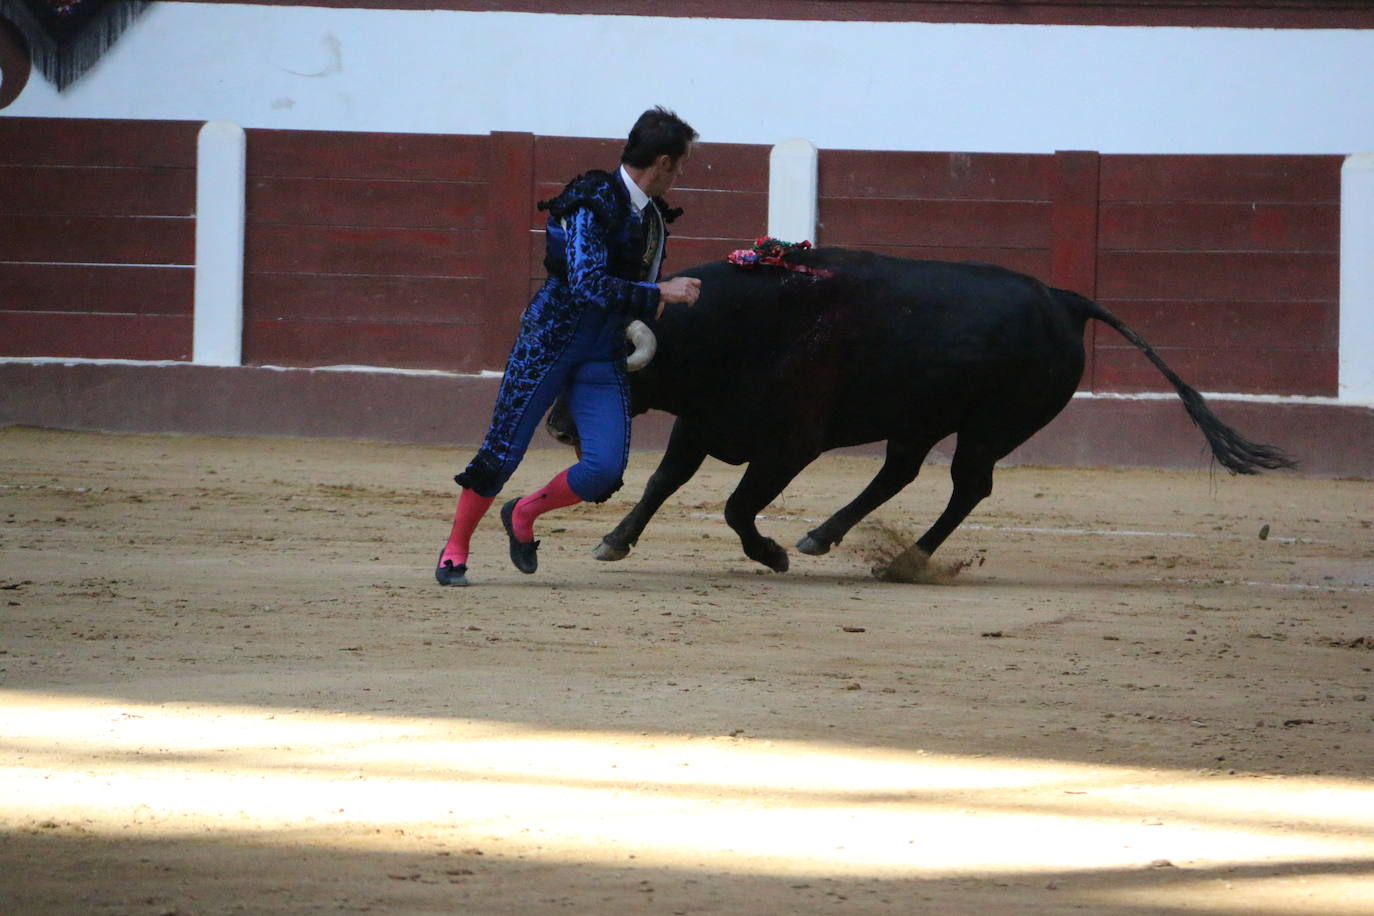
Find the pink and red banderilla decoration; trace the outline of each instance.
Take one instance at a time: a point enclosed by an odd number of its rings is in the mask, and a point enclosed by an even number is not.
[[[809,275],[819,278],[828,278],[834,276],[834,272],[827,269],[813,267],[785,260],[789,254],[811,250],[812,246],[809,241],[787,242],[765,236],[757,238],[752,248],[735,250],[727,256],[727,261],[736,266],[748,269],[764,266],[771,267],[779,267],[795,272]]]

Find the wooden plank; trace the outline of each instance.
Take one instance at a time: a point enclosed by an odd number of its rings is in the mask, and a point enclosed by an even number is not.
[[[1090,298],[1096,295],[1096,256],[1098,245],[1098,198],[1099,156],[1095,152],[1059,152],[1055,156],[1054,196],[1050,215],[1052,247],[1049,283],[1062,288],[1072,289]]]
[[[194,263],[194,220],[190,218],[57,216],[34,215],[16,216],[0,214],[0,238],[6,239],[3,255],[7,261],[188,265]]]
[[[54,167],[43,166],[0,166],[0,213],[45,215],[74,214],[109,216],[195,216],[195,172],[190,169]]]
[[[768,194],[724,191],[685,190],[672,196],[670,203],[683,209],[683,214],[669,226],[671,244],[675,239],[688,237],[700,239],[757,237],[767,233]]]
[[[1339,247],[1339,204],[1273,204],[1179,201],[1166,203],[1144,202],[1105,202],[1101,210],[1101,245],[1103,249],[1186,251],[1311,251],[1336,252]]]
[[[724,259],[732,251],[753,246],[755,238],[740,238],[698,239],[673,237],[670,241],[661,271],[663,278],[695,266]]]
[[[537,136],[534,145],[533,179],[536,184],[553,186],[555,195],[569,180],[586,171],[593,169],[614,170],[618,168],[619,159],[625,140],[609,139]],[[632,125],[626,125],[626,133]]]
[[[674,236],[685,235],[705,238],[747,236],[752,238],[765,234],[767,226],[768,195],[766,191],[748,192],[688,188],[669,193],[668,200],[670,206],[683,209],[683,213],[669,228]],[[540,183],[535,190],[536,200],[546,200],[560,192],[563,187]],[[533,209],[529,229],[543,230],[547,222],[547,212]]]
[[[771,145],[716,143],[697,141],[674,189],[667,195],[670,202],[677,207],[676,193],[685,190],[723,190],[767,193]],[[534,175],[543,199],[558,193],[572,178],[590,169],[617,170],[624,140],[540,136],[536,138]]]
[[[129,120],[4,117],[0,121],[0,165],[194,168],[196,160],[197,135],[203,121]]]
[[[820,244],[864,248],[882,245],[982,247],[1050,247],[1049,204],[1040,202],[895,200],[852,198],[825,198],[820,201]]]
[[[1275,348],[1334,351],[1338,344],[1339,307],[1335,301],[1303,301],[1281,300],[1259,301],[1139,301],[1105,300],[1101,303],[1156,347],[1206,347],[1228,350],[1263,350]],[[1101,341],[1104,346],[1130,346],[1118,335],[1109,329],[1102,332]]]
[[[1062,151],[1055,154],[1052,186],[1050,283],[1056,287],[1073,290],[1089,298],[1096,296],[1099,207],[1100,156],[1093,151]],[[1096,323],[1090,322],[1084,330],[1085,364],[1079,385],[1080,390],[1090,390],[1094,383],[1094,340],[1097,333]]]
[[[0,309],[20,311],[44,311],[190,315],[193,310],[194,271],[188,267],[87,266],[54,264],[17,264],[0,262]]]
[[[186,360],[190,358],[192,335],[192,320],[191,316],[78,314],[45,312],[0,312],[0,356],[17,356],[149,360]]]
[[[520,316],[528,302],[526,294],[526,277],[519,268],[530,260],[533,239],[528,228],[531,216],[535,212],[534,183],[536,144],[533,133],[502,132],[491,135],[487,176],[491,187],[488,203],[488,306],[492,330],[502,330],[487,336],[489,349],[481,354],[484,367],[494,369],[503,368],[509,345],[503,341],[506,330],[518,327]]]
[[[1200,348],[1163,348],[1156,351],[1187,383],[1204,392],[1301,396],[1335,396],[1337,387],[1337,358],[1334,352],[1288,349],[1268,349],[1247,353],[1224,349],[1204,347]],[[1097,392],[1173,391],[1157,370],[1135,348],[1097,347]]]
[[[1255,300],[1334,300],[1338,297],[1339,275],[1339,256],[1334,253],[1269,252],[1265,253],[1137,252],[1104,251],[1099,254],[1098,296],[1105,300],[1132,299],[1248,301]]]
[[[295,321],[285,320],[254,320],[245,322],[244,363],[251,365],[301,366],[359,365],[414,369],[436,369],[452,371],[475,371],[482,368],[480,355],[484,347],[486,334],[481,325]],[[442,410],[442,405],[396,405],[401,408]]]
[[[683,192],[696,190],[753,192],[767,195],[769,180],[769,158],[772,147],[768,145],[698,142],[693,145],[693,150],[674,188],[667,196],[673,206],[682,206],[676,199]]]
[[[483,277],[488,268],[485,233],[457,230],[322,227],[303,230],[297,226],[255,226],[247,236],[245,259],[247,272],[447,277]]]
[[[529,242],[529,277],[533,280],[542,282],[546,275],[543,265],[546,247],[546,233],[541,231],[531,231]],[[670,241],[669,252],[673,249]],[[536,281],[536,290],[539,285]]]
[[[1054,169],[1052,156],[1040,154],[989,154],[837,150],[820,150],[818,172],[819,188],[822,198],[890,198],[1045,201],[1051,198]]]
[[[369,179],[258,178],[250,182],[247,189],[247,219],[250,224],[279,224],[328,226],[432,228],[480,230],[485,227],[488,192],[487,184],[474,182],[394,181]]]
[[[279,177],[465,181],[482,180],[485,171],[487,136],[481,135],[424,134],[256,129],[247,130],[247,169],[250,180],[262,177]]]
[[[480,323],[485,315],[487,281],[472,278],[390,277],[249,273],[245,279],[245,317],[252,319],[370,320],[374,321],[467,324]]]
[[[1102,159],[1102,200],[1107,201],[1215,201],[1257,203],[1338,203],[1340,198],[1340,170],[1344,156],[1252,155],[1104,155]]]

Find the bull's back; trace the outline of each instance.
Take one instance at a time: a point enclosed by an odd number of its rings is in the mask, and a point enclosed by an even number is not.
[[[892,427],[945,436],[975,424],[1032,432],[1063,408],[1078,383],[1083,369],[1082,319],[1064,308],[1042,284],[1032,278],[991,265],[884,258],[876,262],[868,300],[847,310],[861,312],[862,332],[848,337],[843,358],[848,371],[836,402],[830,447],[892,437]]]
[[[788,433],[799,425],[816,424],[828,448],[886,439],[916,431],[945,436],[974,422],[1038,428],[1062,408],[1078,383],[1083,367],[1082,318],[1071,313],[1037,280],[993,265],[894,258],[869,253],[830,249],[805,254],[799,262],[835,273],[827,280],[770,269],[747,271],[716,263],[686,272],[703,280],[702,299],[675,330],[702,355],[691,360],[721,382],[713,407],[731,431],[754,430],[762,437]]]

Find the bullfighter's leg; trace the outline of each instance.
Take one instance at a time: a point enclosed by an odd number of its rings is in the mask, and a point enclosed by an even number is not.
[[[888,440],[885,462],[876,476],[856,498],[802,538],[796,545],[800,552],[811,555],[827,554],[833,545],[839,544],[852,527],[907,486],[916,478],[927,455],[935,443],[931,441],[916,442]]]
[[[567,403],[581,436],[578,462],[558,474],[543,488],[520,499],[510,501],[502,508],[502,519],[508,535],[512,561],[523,573],[536,572],[538,542],[534,537],[534,521],[544,513],[585,501],[603,501],[619,488],[628,459],[630,418],[628,392],[623,374],[611,360],[592,360],[578,364],[572,371],[567,389]]]
[[[596,559],[610,561],[623,559],[637,542],[648,522],[667,499],[690,479],[700,467],[707,453],[691,430],[690,425],[679,418],[674,424],[663,458],[651,476],[639,501],[614,529],[605,536],[594,552]]]
[[[815,458],[816,453],[807,451],[798,455],[777,455],[757,458],[752,461],[736,489],[727,500],[725,508],[725,521],[739,535],[746,556],[778,572],[786,572],[790,564],[785,549],[759,532],[756,525],[756,516]]]

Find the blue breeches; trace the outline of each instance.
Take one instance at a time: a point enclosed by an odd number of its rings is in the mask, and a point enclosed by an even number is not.
[[[620,361],[605,358],[605,346],[579,335],[550,366],[529,376],[523,370],[530,368],[513,359],[506,367],[490,431],[467,473],[458,480],[484,497],[498,494],[520,463],[537,428],[558,395],[564,391],[581,440],[581,459],[569,469],[568,482],[574,493],[585,501],[603,501],[619,488],[628,459],[630,426],[629,394]],[[486,473],[473,473],[483,467]]]

